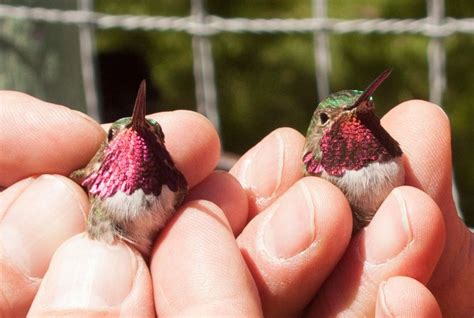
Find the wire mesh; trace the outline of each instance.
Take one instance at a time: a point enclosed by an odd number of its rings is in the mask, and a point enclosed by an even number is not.
[[[96,81],[94,69],[94,54],[95,50],[94,37],[94,30],[88,24],[79,25],[79,38],[81,61],[81,65],[87,113],[99,122],[101,122],[101,118],[100,114],[98,96],[96,88]],[[93,8],[91,0],[78,0],[78,8],[85,11],[89,11]]]
[[[457,34],[474,34],[474,18],[457,19],[444,16],[444,0],[427,0],[427,17],[420,19],[359,19],[349,20],[335,19],[327,17],[327,0],[312,0],[313,17],[297,19],[264,19],[226,18],[206,14],[204,0],[191,0],[191,15],[186,17],[174,17],[131,15],[112,15],[90,11],[85,1],[79,10],[63,10],[0,4],[0,18],[13,18],[54,23],[78,25],[83,30],[81,38],[81,48],[91,42],[91,29],[96,28],[105,29],[116,28],[131,30],[187,32],[192,35],[193,61],[197,110],[208,116],[218,130],[220,126],[214,70],[214,62],[209,36],[223,32],[238,33],[314,33],[314,43],[315,70],[318,96],[322,98],[329,93],[330,58],[328,34],[358,33],[363,34],[375,33],[386,34],[419,34],[428,37],[430,41],[427,47],[427,54],[429,70],[429,97],[432,102],[441,105],[447,83],[445,70],[446,58],[444,43],[445,38]],[[86,86],[86,98],[90,114],[98,119],[97,98],[91,87]],[[85,71],[84,78],[85,82],[93,83],[93,75],[90,71],[91,59],[84,51],[82,60]]]
[[[327,17],[327,0],[312,0],[313,10],[313,18],[291,19],[266,19],[224,18],[206,14],[203,0],[191,0],[192,15],[186,17],[142,16],[138,15],[113,15],[94,12],[82,7],[78,10],[63,10],[37,7],[15,6],[0,4],[0,18],[4,17],[65,24],[74,24],[85,30],[92,28],[108,29],[117,28],[128,30],[168,31],[185,32],[193,35],[193,59],[197,106],[198,110],[208,116],[219,130],[220,125],[214,76],[214,63],[211,46],[208,36],[223,32],[240,33],[244,32],[257,33],[291,33],[314,32],[314,42],[315,70],[318,94],[321,99],[329,93],[330,54],[327,34],[363,33],[420,34],[431,38],[427,50],[429,67],[430,101],[441,104],[446,81],[445,70],[445,51],[442,39],[457,33],[474,34],[474,18],[457,19],[444,17],[444,0],[427,0],[428,17],[421,19],[358,19],[350,20],[332,19]],[[92,115],[98,119],[98,113],[94,108],[97,102],[93,94],[86,92]],[[87,43],[87,32],[82,32],[83,43]],[[82,60],[87,65],[88,57]]]

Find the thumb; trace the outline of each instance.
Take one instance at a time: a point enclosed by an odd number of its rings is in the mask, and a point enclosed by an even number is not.
[[[376,318],[387,317],[442,317],[440,308],[433,294],[422,284],[416,280],[408,277],[395,276],[380,284],[377,300],[376,309]]]
[[[141,256],[122,243],[111,245],[89,239],[83,234],[79,234],[64,243],[56,252],[30,309],[29,316],[55,316],[67,313],[75,315],[99,316],[116,315],[150,317],[154,316],[153,296],[149,272],[144,261]]]

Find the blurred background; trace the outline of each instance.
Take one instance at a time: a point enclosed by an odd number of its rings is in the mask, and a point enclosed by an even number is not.
[[[202,0],[119,1],[111,0],[0,0],[0,89],[12,89],[26,92],[39,98],[86,112],[99,121],[108,122],[130,115],[139,82],[145,77],[148,81],[148,102],[149,112],[183,109],[197,110],[209,117],[220,132],[224,153],[221,167],[227,168],[244,152],[277,127],[290,126],[304,134],[316,104],[331,92],[343,89],[363,89],[385,68],[393,68],[392,75],[375,93],[378,114],[382,115],[399,103],[413,98],[429,100],[441,104],[452,122],[454,173],[459,204],[469,226],[474,226],[474,104],[474,2],[463,0],[398,0],[363,0],[355,1],[331,0],[234,1]]]

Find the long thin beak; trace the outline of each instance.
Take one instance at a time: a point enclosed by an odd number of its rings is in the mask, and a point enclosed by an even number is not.
[[[391,69],[387,69],[381,73],[365,90],[363,93],[352,106],[351,104],[344,109],[349,110],[356,108],[363,102],[367,101],[374,92],[391,73],[392,71]]]
[[[138,91],[133,111],[132,118],[132,127],[137,128],[142,128],[145,126],[146,122],[145,116],[146,114],[146,81],[142,80]]]

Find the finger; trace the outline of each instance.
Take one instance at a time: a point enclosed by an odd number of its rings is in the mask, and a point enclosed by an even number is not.
[[[16,92],[0,91],[0,117],[2,121],[2,134],[0,138],[0,149],[9,149],[0,156],[0,186],[7,186],[19,180],[35,174],[52,173],[67,175],[72,171],[85,166],[98,149],[105,136],[103,129],[91,119],[85,115],[62,106],[44,102],[28,95]],[[191,187],[203,180],[215,167],[219,158],[220,146],[218,135],[210,122],[203,116],[197,113],[189,111],[177,111],[150,115],[159,121],[166,136],[166,145],[177,166],[183,172]]]
[[[394,189],[384,202],[370,224],[353,239],[346,253],[332,274],[320,290],[310,308],[310,314],[317,316],[350,315],[361,316],[373,316],[375,312],[376,295],[380,283],[393,276],[408,276],[426,284],[431,276],[444,246],[445,233],[443,220],[440,210],[429,196],[417,189],[406,186]]]
[[[184,110],[151,114],[149,117],[157,120],[162,127],[165,137],[166,146],[172,157],[176,165],[185,176],[190,187],[195,185],[200,182],[212,172],[217,165],[220,155],[220,143],[218,134],[210,121],[205,117],[198,113]]]
[[[381,283],[378,292],[376,310],[376,318],[391,317],[425,317],[429,318],[442,317],[439,306],[435,298],[425,286],[416,280],[411,278],[398,276],[389,279],[385,282]]]
[[[80,187],[70,180],[61,176],[44,175],[34,179],[30,178],[12,186],[0,194],[1,217],[0,222],[0,272],[2,277],[0,287],[0,307],[5,315],[14,317],[24,315],[29,307],[52,256],[57,247],[66,239],[84,230],[84,219],[89,205],[87,197]]]
[[[280,128],[271,133],[258,144],[247,152],[236,164],[230,171],[240,182],[247,192],[249,200],[249,217],[252,218],[261,211],[267,207],[273,202],[292,185],[302,177],[302,171],[301,154],[304,142],[304,138],[301,134],[294,130],[289,128]]]
[[[248,204],[247,197],[239,182],[229,173],[222,171],[215,171],[190,191],[186,198],[187,201],[200,200],[206,200],[214,203],[223,211],[233,231],[234,235],[238,235],[242,230],[246,224],[248,215]]]
[[[432,197],[444,213],[455,213],[454,209],[451,190],[452,165],[451,160],[451,138],[449,120],[441,108],[431,103],[419,100],[413,100],[401,104],[394,108],[382,118],[382,123],[392,136],[399,141],[407,159],[406,167],[406,184],[419,188]]]
[[[297,316],[308,304],[322,283],[331,272],[343,254],[350,239],[352,226],[351,211],[347,201],[339,190],[327,182],[319,178],[309,177],[299,181],[268,208],[262,212],[251,221],[238,238],[239,245],[258,287],[265,315],[270,317],[275,316]]]
[[[474,277],[473,254],[470,242],[474,240],[474,236],[457,215],[452,196],[452,186],[451,139],[449,119],[439,106],[423,101],[415,100],[401,104],[388,113],[383,119],[383,123],[392,135],[399,141],[407,159],[405,166],[406,172],[406,183],[421,189],[432,197],[441,209],[446,227],[446,247],[431,280],[428,285],[431,291],[436,297],[445,314],[449,316],[472,316],[474,311],[472,304],[472,298],[467,290],[474,291],[474,280],[466,281],[465,277]],[[453,295],[457,295],[455,301],[453,301]]]
[[[89,239],[82,233],[62,244],[55,254],[29,312],[29,316],[33,317],[38,316],[49,317],[69,314],[73,316],[101,317],[108,316],[121,316],[154,317],[153,295],[150,276],[145,263],[140,255],[122,243],[112,245]]]
[[[185,204],[178,215],[168,225],[161,234],[153,252],[150,266],[155,292],[155,303],[158,316],[227,316],[260,317],[261,313],[257,289],[247,268],[224,215],[218,207],[207,201],[193,201]]]
[[[0,91],[0,117],[2,124],[2,133],[0,137],[0,149],[7,149],[0,157],[0,185],[7,186],[19,180],[33,175],[46,173],[67,174],[74,169],[85,165],[94,154],[102,141],[105,134],[98,124],[85,115],[62,106],[48,103],[22,93],[10,91]]]
[[[0,192],[0,219],[2,218],[4,213],[6,212],[9,207],[17,198],[32,182],[36,180],[36,178],[32,177],[31,177],[19,181],[2,192]]]

